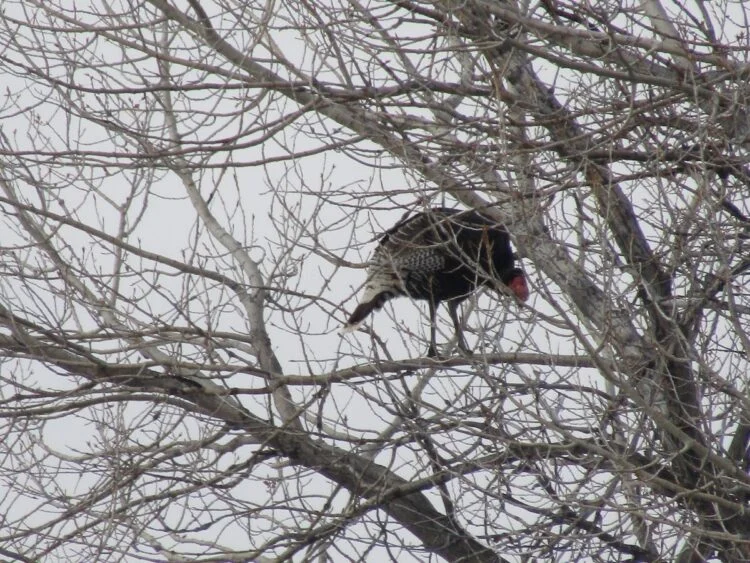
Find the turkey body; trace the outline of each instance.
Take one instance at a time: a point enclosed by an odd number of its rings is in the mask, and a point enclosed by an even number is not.
[[[516,267],[508,233],[504,227],[475,211],[462,211],[440,207],[418,213],[402,220],[384,234],[373,255],[368,271],[368,276],[360,303],[350,317],[344,330],[353,331],[373,311],[381,308],[390,299],[399,296],[428,301],[430,311],[431,335],[428,356],[436,356],[435,321],[437,306],[442,302],[446,302],[455,328],[459,347],[468,353],[458,319],[457,310],[460,303],[471,295],[480,286],[498,287],[503,284],[522,301],[528,299],[528,290],[523,272]]]

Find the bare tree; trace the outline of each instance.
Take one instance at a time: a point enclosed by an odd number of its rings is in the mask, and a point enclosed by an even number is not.
[[[750,228],[748,9],[744,2],[410,1],[360,3],[131,0],[92,3],[28,0],[3,3],[0,58],[5,84],[0,111],[0,341],[3,437],[0,551],[4,560],[29,561],[384,561],[750,561],[750,455],[748,239]],[[524,307],[485,291],[463,304],[471,356],[457,350],[449,320],[441,318],[442,359],[424,359],[429,331],[424,303],[392,301],[352,336],[337,333],[355,304],[377,236],[405,214],[439,205],[479,211],[508,228],[533,291]]]

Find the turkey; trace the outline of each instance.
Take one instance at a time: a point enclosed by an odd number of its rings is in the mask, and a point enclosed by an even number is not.
[[[462,211],[445,208],[434,208],[403,219],[383,235],[369,265],[367,278],[361,300],[344,327],[344,332],[354,331],[372,311],[381,309],[388,300],[398,296],[405,296],[428,301],[430,320],[430,343],[427,356],[436,357],[436,311],[439,304],[445,301],[456,332],[458,347],[466,353],[470,353],[463,336],[457,314],[459,304],[466,299],[479,287],[484,286],[499,289],[504,285],[519,301],[525,301],[530,295],[523,272],[514,265],[515,260],[507,231],[504,227],[475,211]]]

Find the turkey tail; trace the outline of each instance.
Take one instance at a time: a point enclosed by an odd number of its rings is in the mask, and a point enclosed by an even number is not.
[[[382,308],[386,301],[387,301],[394,296],[391,292],[383,291],[368,301],[359,304],[351,315],[341,331],[342,334],[353,332],[357,329],[370,313],[374,311]]]

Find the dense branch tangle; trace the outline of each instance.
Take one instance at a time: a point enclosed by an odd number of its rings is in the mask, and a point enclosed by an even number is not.
[[[669,14],[661,3],[495,2],[267,3],[148,0],[72,10],[63,2],[10,4],[3,16],[1,66],[11,78],[1,116],[15,124],[3,129],[0,313],[6,455],[3,556],[20,560],[132,557],[235,560],[349,558],[482,561],[555,560],[747,560],[748,442],[746,244],[750,214],[747,195],[747,36],[734,24],[748,15],[742,3],[698,3]],[[336,334],[358,288],[373,238],[402,215],[435,205],[474,207],[509,227],[537,297],[529,309],[501,309],[480,295],[464,329],[477,355],[438,361],[413,359],[425,349],[424,335],[402,318],[417,309],[403,302],[366,333],[340,340]],[[36,497],[51,506],[49,519],[33,508]],[[71,486],[63,473],[92,476]]]

